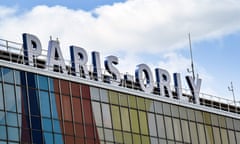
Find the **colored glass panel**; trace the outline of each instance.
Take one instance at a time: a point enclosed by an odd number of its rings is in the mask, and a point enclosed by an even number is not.
[[[127,108],[123,108],[121,107],[120,109],[121,115],[122,129],[125,131],[130,131],[130,125],[129,116],[129,112]]]
[[[74,118],[74,122],[82,123],[82,110],[81,106],[82,104],[80,98],[76,98],[74,97],[72,98],[73,102],[73,108]]]
[[[64,120],[72,121],[72,116],[71,105],[70,96],[62,96],[62,100],[63,110]]]
[[[14,77],[13,70],[8,68],[3,68],[2,70],[3,78],[4,82],[10,83],[14,83]]]
[[[139,111],[139,117],[140,129],[142,134],[148,135],[148,127],[146,115],[146,112]]]
[[[130,118],[132,130],[134,133],[139,133],[140,132],[139,127],[138,113],[137,110],[131,109],[130,110]]]
[[[16,111],[16,105],[15,96],[14,85],[6,84],[4,84],[4,91],[5,107],[7,111],[17,112]]]
[[[120,111],[118,106],[111,106],[112,118],[113,128],[116,129],[121,130],[121,122],[120,115]]]

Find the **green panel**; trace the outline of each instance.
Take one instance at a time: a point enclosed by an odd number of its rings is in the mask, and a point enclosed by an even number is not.
[[[122,129],[125,131],[130,131],[130,125],[129,116],[129,112],[127,108],[125,108],[121,107],[120,109],[121,113]]]
[[[146,136],[141,136],[142,142],[142,144],[150,144],[150,137]]]
[[[146,111],[154,112],[154,104],[152,100],[146,99],[145,101],[146,107]]]
[[[188,121],[184,120],[181,120],[182,130],[183,138],[183,142],[188,143],[190,143],[190,139],[189,130]]]
[[[198,144],[198,137],[197,133],[196,124],[194,122],[190,122],[189,124],[190,128],[190,132],[192,143],[193,144]]]
[[[123,135],[124,139],[124,143],[127,144],[131,144],[132,142],[132,137],[131,133],[124,132]]]
[[[214,144],[214,141],[212,127],[210,126],[205,126],[206,139],[207,143],[212,144]]]
[[[118,106],[111,106],[112,118],[113,128],[116,129],[121,130],[121,122],[119,108]]]
[[[141,144],[141,140],[140,135],[134,134],[133,135],[133,143],[136,144]]]
[[[182,141],[182,137],[180,124],[180,120],[178,119],[173,118],[173,122],[174,130],[175,140],[180,141]]]
[[[137,96],[137,101],[138,109],[143,110],[145,110],[145,105],[144,98],[138,97]]]
[[[114,136],[116,144],[117,143],[123,143],[123,135],[121,131],[114,131]]]
[[[206,112],[203,112],[203,117],[205,125],[206,124],[211,124],[211,120],[210,113]]]
[[[222,142],[224,144],[228,144],[228,139],[227,130],[225,129],[220,129]]]
[[[173,140],[174,138],[173,132],[173,128],[172,121],[170,117],[164,117],[166,128],[166,133],[167,139],[169,139]]]
[[[129,96],[129,106],[132,108],[137,108],[136,99],[136,97],[134,96]]]
[[[128,95],[124,94],[119,94],[120,104],[121,106],[125,106],[128,107]]]
[[[132,132],[137,133],[139,133],[139,126],[138,115],[137,110],[131,109],[130,110],[130,120],[131,122]]]
[[[118,105],[119,104],[119,100],[118,93],[113,91],[109,91],[109,95],[110,103],[113,104],[117,104]]]
[[[146,112],[139,111],[139,117],[140,125],[140,129],[142,134],[149,135],[148,131],[148,127],[146,115]]]
[[[197,126],[198,131],[199,139],[200,144],[205,144],[206,142],[205,134],[204,130],[204,126],[203,125],[198,123]]]

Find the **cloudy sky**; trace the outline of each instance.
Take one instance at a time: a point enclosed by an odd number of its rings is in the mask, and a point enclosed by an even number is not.
[[[118,68],[123,73],[127,73],[134,74],[136,65],[143,63],[149,65],[152,69],[159,68],[167,69],[170,73],[177,72],[181,73],[184,82],[184,75],[192,75],[186,71],[191,65],[188,38],[188,33],[191,33],[193,56],[195,70],[199,77],[203,79],[201,92],[216,96],[232,99],[232,94],[228,89],[231,81],[233,82],[236,99],[240,101],[240,64],[239,60],[240,54],[240,0],[180,0],[171,1],[163,0],[64,0],[40,0],[36,1],[16,0],[6,0],[0,2],[0,38],[18,42],[22,42],[22,33],[30,33],[38,36],[42,43],[44,49],[47,49],[48,40],[51,35],[53,39],[59,38],[60,42],[65,59],[69,59],[69,45],[76,45],[85,48],[87,52],[96,51],[100,51],[102,62],[107,55],[114,55],[119,57],[119,63]]]

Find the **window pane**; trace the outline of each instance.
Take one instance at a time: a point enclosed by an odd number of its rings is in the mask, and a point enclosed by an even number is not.
[[[119,100],[118,93],[113,91],[109,91],[109,95],[110,103],[113,104],[119,104]]]
[[[98,100],[100,100],[100,96],[99,89],[100,88],[90,87],[91,99],[96,100],[100,101]]]
[[[0,124],[5,125],[5,112],[1,111],[0,112]]]
[[[39,96],[40,100],[41,114],[42,116],[46,117],[50,117],[50,105],[49,96],[48,92],[42,91],[40,91],[40,95]]]
[[[182,130],[183,137],[183,141],[186,143],[190,143],[189,129],[188,122],[185,120],[181,120]]]
[[[74,120],[75,122],[82,123],[82,109],[81,105],[82,106],[80,98],[73,97],[72,99],[73,101],[73,106]],[[100,123],[101,123],[101,119],[98,119],[100,118],[95,115],[100,115],[101,117],[101,113],[99,103],[95,103],[97,104],[93,104],[93,109],[97,108],[96,109],[97,112],[96,113],[94,109],[95,119],[95,120],[97,124]]]
[[[123,130],[128,131],[130,131],[130,125],[129,116],[129,112],[127,108],[121,108],[120,106],[121,116],[122,126]]]
[[[13,70],[8,68],[3,68],[2,70],[4,82],[13,83],[14,83],[14,79]]]
[[[137,108],[136,99],[136,97],[134,96],[129,96],[129,106],[132,108]]]
[[[199,122],[203,123],[203,119],[202,112],[200,111],[195,111],[196,119],[197,122]]]
[[[154,105],[153,100],[146,99],[145,102],[146,106],[146,110],[152,112],[154,112]]]
[[[71,107],[70,96],[62,96],[63,111],[64,119],[70,121],[72,121],[72,116]]]
[[[148,122],[149,128],[150,136],[157,136],[156,123],[154,114],[150,113],[148,113]]]
[[[106,127],[111,128],[112,126],[110,112],[109,105],[107,104],[102,104],[102,109],[103,123],[104,127]]]
[[[199,139],[200,144],[205,144],[206,143],[205,136],[204,128],[202,124],[197,124],[198,131]]]
[[[164,117],[166,126],[166,129],[167,139],[172,139],[173,141],[174,137],[173,134],[173,130],[172,121],[170,117]]]
[[[157,101],[154,101],[155,112],[158,113],[162,114],[163,112],[162,108],[163,109],[162,107],[162,103]]]
[[[131,123],[132,131],[136,133],[139,133],[139,123],[137,110],[131,109],[130,110],[130,119]]]
[[[138,109],[143,110],[145,110],[145,105],[144,98],[138,97],[137,96],[137,101]]]
[[[163,104],[163,113],[166,115],[171,116],[170,104],[164,103]]]
[[[21,89],[21,87],[17,86],[15,87],[16,89],[16,99],[17,107],[17,111],[18,113],[22,113],[22,97],[21,92],[22,94]]]
[[[113,131],[108,129],[104,129],[105,139],[107,141],[111,141],[112,143],[113,139]]]
[[[3,102],[3,96],[2,83],[0,83],[0,110],[3,110],[4,108],[4,103],[3,105],[4,100]]]
[[[179,107],[175,105],[171,105],[171,110],[173,118],[174,117],[179,117],[179,110],[178,112]]]
[[[7,125],[12,126],[13,126],[17,127],[18,125],[18,121],[17,114],[15,113],[9,113],[8,111],[6,119]]]
[[[43,117],[42,122],[43,131],[50,131],[51,133],[52,129],[52,124],[51,119],[48,119],[44,118]]]
[[[188,115],[188,119],[194,121],[195,121],[195,115],[194,110],[190,109],[187,109]]]
[[[221,144],[221,140],[220,135],[219,128],[215,127],[213,127],[213,130],[214,140],[216,144]]]
[[[175,140],[180,141],[182,141],[181,129],[180,124],[180,120],[178,119],[173,118],[173,122],[174,130]]]
[[[139,111],[139,120],[141,133],[147,135],[148,133],[148,124],[147,123],[146,112]]]
[[[214,143],[214,141],[213,138],[214,140],[213,136],[212,127],[210,126],[205,126],[206,137],[207,143]]]
[[[198,137],[197,133],[196,124],[193,122],[188,123],[190,124],[189,127],[190,125],[190,129],[191,139],[193,144],[197,144],[198,142]]]
[[[114,131],[114,136],[116,144],[117,143],[123,143],[123,135],[121,131]]]
[[[14,87],[13,85],[5,84],[4,85],[4,90],[5,106],[7,111],[11,111],[16,112],[16,107],[15,98]]]
[[[227,131],[226,129],[220,129],[221,133],[221,137],[222,141],[223,144],[228,144],[228,140]]]
[[[100,97],[101,101],[106,102],[108,103],[109,101],[108,95],[108,91],[104,89],[100,89]]]
[[[118,106],[111,106],[112,117],[113,127],[115,129],[121,130],[121,122],[119,108]]]
[[[38,75],[39,87],[39,89],[46,90],[48,90],[48,78],[44,76]]]
[[[2,139],[6,140],[7,136],[6,138],[6,126],[0,126],[0,139]]]
[[[236,143],[234,131],[228,130],[229,142],[231,144],[235,144]]]
[[[157,123],[158,136],[162,138],[165,138],[166,137],[165,132],[165,126],[164,122],[163,117],[162,115],[156,115]]]
[[[19,141],[19,135],[18,128],[7,127],[9,128],[7,128],[8,132],[8,140],[17,141]]]

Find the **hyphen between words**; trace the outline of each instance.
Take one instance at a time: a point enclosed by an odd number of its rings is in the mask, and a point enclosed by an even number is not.
[[[105,69],[106,69],[110,76],[104,79],[104,81],[113,85],[120,85],[121,80],[131,81],[138,84],[141,90],[147,93],[152,93],[154,89],[154,81],[152,72],[148,65],[144,64],[140,64],[136,66],[135,75],[135,82],[132,76],[126,75],[122,78],[118,69],[115,67],[118,63],[118,57],[111,55],[112,56],[107,56],[104,62]],[[94,51],[91,53],[92,57],[92,64],[93,68],[92,73],[94,77],[93,79],[89,74],[89,71],[87,67],[88,57],[87,52],[83,48],[76,46],[70,46],[71,68],[74,71],[74,75],[88,79],[92,79],[97,81],[101,80],[98,78],[102,76],[100,61],[100,56],[99,52]],[[34,35],[23,33],[23,44],[24,50],[25,64],[28,65],[34,66],[34,59],[41,55],[42,51],[42,46],[40,41],[38,37]],[[46,64],[51,70],[54,70],[54,66],[58,66],[64,74],[68,73],[66,65],[63,58],[59,43],[57,40],[49,40]],[[173,98],[172,89],[171,91],[170,84],[171,78],[169,73],[166,69],[156,68],[155,73],[156,78],[157,88],[162,96],[168,95],[169,98]],[[192,76],[186,76],[186,80],[192,94],[192,102],[199,105],[199,96],[201,84],[202,79],[197,78],[195,81]],[[182,95],[182,86],[181,82],[180,73],[174,73],[173,76],[176,96],[175,99],[181,99]],[[144,76],[145,80],[142,80]]]

